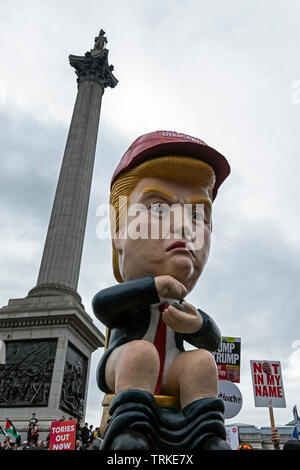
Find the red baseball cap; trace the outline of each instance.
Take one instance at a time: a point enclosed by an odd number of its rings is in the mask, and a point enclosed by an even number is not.
[[[209,164],[214,170],[216,178],[216,182],[213,191],[213,199],[215,199],[219,188],[222,183],[230,173],[230,167],[228,162],[224,156],[208,145],[201,139],[182,133],[171,131],[157,131],[145,134],[137,138],[126,151],[116,169],[112,177],[111,186],[121,174],[147,160],[161,156],[174,155],[179,155],[196,158]]]

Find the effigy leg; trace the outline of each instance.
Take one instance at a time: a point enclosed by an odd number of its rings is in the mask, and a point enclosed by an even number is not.
[[[120,392],[115,396],[110,405],[110,417],[108,421],[101,447],[101,450],[147,450],[151,448],[151,438],[147,436],[147,428],[152,416],[151,411],[157,406],[151,393],[134,389]]]

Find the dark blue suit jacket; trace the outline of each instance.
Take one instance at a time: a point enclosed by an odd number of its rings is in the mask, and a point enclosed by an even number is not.
[[[111,330],[108,348],[104,353],[99,363],[97,371],[97,380],[99,388],[106,393],[111,393],[105,381],[105,368],[107,360],[111,352],[117,347],[134,340],[141,339],[147,331],[150,321],[150,306],[160,302],[154,279],[151,275],[146,277],[122,283],[105,289],[96,294],[92,302],[93,311],[96,316],[105,326]],[[175,333],[176,345],[180,351],[184,351],[183,341],[187,341],[190,344],[200,349],[205,349],[211,351],[216,351],[221,341],[221,334],[219,329],[215,323],[208,314],[199,309],[203,319],[203,324],[201,328],[198,332],[191,334],[187,334]]]

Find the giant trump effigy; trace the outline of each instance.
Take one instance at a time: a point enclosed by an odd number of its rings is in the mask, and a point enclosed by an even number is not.
[[[104,434],[102,450],[154,449],[165,450],[184,449],[207,450],[228,450],[223,416],[224,406],[218,395],[217,369],[212,352],[218,349],[221,339],[220,330],[210,315],[184,299],[195,287],[209,257],[212,228],[212,206],[220,186],[230,173],[230,167],[225,157],[199,139],[182,133],[166,131],[156,131],[138,137],[124,154],[112,177],[110,194],[113,270],[117,284],[102,290],[95,295],[92,302],[94,314],[107,328],[106,347],[97,369],[97,385],[106,394],[104,401],[108,406],[108,412],[102,427]],[[188,343],[194,348],[185,350],[184,343]]]

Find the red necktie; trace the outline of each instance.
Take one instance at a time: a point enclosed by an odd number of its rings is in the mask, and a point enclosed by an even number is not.
[[[166,335],[167,327],[165,323],[162,318],[162,313],[169,304],[167,302],[163,302],[163,303],[159,305],[160,315],[159,321],[156,332],[154,341],[154,345],[158,351],[160,362],[160,369],[155,391],[155,395],[160,394],[162,382],[164,366],[165,359],[166,353]]]

